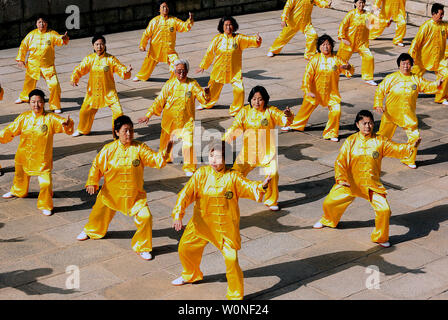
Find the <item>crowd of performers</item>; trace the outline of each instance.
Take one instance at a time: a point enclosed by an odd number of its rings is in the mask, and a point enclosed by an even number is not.
[[[238,251],[241,247],[238,199],[245,198],[264,203],[270,210],[279,211],[278,168],[276,139],[271,134],[278,125],[282,131],[303,131],[310,116],[318,105],[328,108],[328,119],[322,138],[338,143],[341,111],[341,97],[338,86],[340,74],[351,77],[355,69],[348,61],[355,51],[362,58],[361,77],[368,85],[377,86],[372,108],[382,116],[379,130],[374,133],[374,116],[369,110],[361,110],[354,121],[357,131],[344,141],[335,162],[335,183],[324,202],[322,218],[312,226],[316,229],[327,227],[335,228],[349,204],[358,196],[369,201],[375,212],[375,226],[370,239],[384,247],[389,247],[389,220],[391,212],[380,177],[382,157],[394,157],[415,170],[417,149],[421,141],[416,113],[416,105],[419,92],[435,94],[435,102],[448,105],[448,60],[445,56],[448,22],[443,22],[444,6],[437,3],[432,5],[431,18],[420,27],[407,53],[400,54],[397,59],[398,70],[388,75],[378,85],[374,78],[374,58],[369,48],[369,41],[378,37],[393,22],[397,23],[393,44],[402,47],[406,29],[405,1],[375,0],[372,13],[365,10],[365,0],[354,0],[354,7],[343,19],[338,30],[339,50],[334,53],[335,41],[326,34],[319,37],[312,25],[311,16],[314,4],[326,9],[331,6],[331,0],[287,0],[281,18],[282,31],[269,49],[267,57],[275,57],[299,30],[306,35],[304,59],[308,60],[302,83],[304,99],[295,116],[288,107],[283,111],[269,104],[270,95],[263,86],[255,86],[250,91],[246,106],[242,72],[242,53],[244,49],[261,47],[261,35],[248,36],[238,33],[238,22],[232,17],[226,16],[219,20],[218,29],[196,71],[201,73],[213,64],[208,87],[202,88],[195,79],[188,77],[190,67],[188,61],[179,57],[175,50],[176,32],[188,32],[194,25],[193,14],[185,21],[169,15],[169,2],[162,0],[159,4],[160,14],[150,21],[141,38],[138,49],[145,52],[149,41],[148,53],[133,81],[147,81],[159,61],[169,65],[170,77],[145,115],[137,122],[146,125],[152,116],[161,116],[161,131],[159,151],[155,152],[144,143],[134,140],[134,123],[123,112],[114,81],[114,73],[126,80],[131,78],[132,67],[124,65],[106,50],[106,38],[99,34],[92,38],[93,53],[85,57],[72,73],[70,83],[76,87],[81,77],[90,74],[76,129],[73,119],[61,117],[61,89],[55,67],[55,46],[69,45],[69,37],[50,29],[45,15],[36,18],[36,28],[22,40],[16,60],[26,70],[23,89],[15,103],[29,103],[30,110],[23,112],[0,132],[0,143],[8,143],[18,136],[20,140],[15,157],[15,172],[11,189],[2,198],[27,197],[30,176],[37,176],[40,187],[37,206],[45,216],[53,213],[52,189],[53,135],[61,132],[74,137],[90,134],[97,110],[107,106],[112,110],[112,132],[115,139],[103,147],[94,159],[87,178],[86,191],[91,195],[98,193],[87,223],[77,237],[79,241],[104,237],[116,211],[132,217],[137,229],[132,239],[132,250],[145,260],[152,260],[152,217],[147,201],[143,175],[145,166],[161,169],[173,159],[173,136],[182,140],[183,170],[189,180],[179,193],[172,212],[173,226],[176,231],[181,231],[186,208],[194,202],[193,215],[183,231],[178,250],[183,270],[180,277],[172,281],[173,286],[200,281],[204,277],[199,267],[205,246],[210,242],[221,251],[225,261],[228,284],[227,299],[242,299],[244,295],[243,273],[238,262]],[[228,110],[234,120],[221,139],[209,144],[208,165],[197,168],[193,137],[196,110],[212,108],[218,101],[223,85],[229,83],[233,86],[233,101]],[[262,167],[265,175],[264,181],[251,181],[245,177],[256,167]],[[46,110],[44,92],[34,87],[41,76],[45,79],[50,93]],[[396,143],[391,140],[397,127],[403,128],[408,137],[407,143]],[[243,134],[243,148],[233,162],[232,142]],[[422,77],[426,71],[434,71],[438,80],[430,82]],[[0,85],[0,100],[4,92]],[[100,180],[103,176],[104,182],[100,189]]]

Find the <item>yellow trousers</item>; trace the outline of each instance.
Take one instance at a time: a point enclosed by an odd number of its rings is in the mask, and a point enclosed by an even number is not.
[[[38,209],[43,210],[53,210],[53,202],[52,198],[53,194],[52,187],[52,177],[51,172],[44,172],[38,175],[40,190],[38,197],[37,204]],[[28,194],[30,175],[26,174],[24,170],[22,165],[15,165],[15,173],[13,181],[13,185],[10,191],[12,194],[20,198],[26,197]]]
[[[380,127],[377,133],[379,135],[386,137],[391,140],[396,130],[397,126],[394,122],[390,121],[383,113],[381,120]],[[403,128],[408,138],[408,143],[414,143],[418,140],[420,136],[418,128]],[[415,165],[415,163],[417,152],[417,148],[415,148],[412,154],[409,158],[405,158],[401,159],[401,162],[407,165]]]
[[[100,196],[98,196],[90,214],[88,223],[84,226],[84,232],[92,239],[99,239],[104,237],[107,233],[108,227],[116,212],[104,204]],[[133,217],[137,230],[132,239],[131,246],[134,252],[152,252],[152,216],[147,205],[136,214]]]
[[[337,184],[335,184],[323,202],[323,209],[324,213],[320,221],[323,225],[334,228],[336,227],[346,209],[354,200],[357,197],[351,193],[351,188]],[[370,190],[368,199],[375,212],[375,227],[371,235],[371,241],[379,243],[387,242],[389,239],[389,222],[391,214],[390,208],[385,195],[374,192]]]
[[[282,49],[296,34],[300,30],[296,27],[291,27],[288,25],[283,28],[279,35],[275,40],[269,50],[271,52],[275,54],[279,54]],[[308,60],[316,53],[317,47],[317,43],[318,35],[314,28],[313,28],[312,24],[308,24],[305,28],[303,33],[304,33],[306,40],[306,47],[304,55],[304,58]]]
[[[276,159],[274,159],[267,165],[263,167],[262,165],[265,177],[270,175],[272,179],[269,184],[264,196],[264,204],[267,206],[271,206],[278,205],[279,192],[278,187],[279,178],[278,171],[278,164]],[[250,164],[244,161],[240,161],[241,153],[237,158],[234,165],[233,164],[233,169],[237,171],[242,173],[245,177],[255,168],[260,166],[255,164]]]
[[[367,81],[369,80],[373,80],[374,70],[374,58],[369,48],[365,46],[360,46],[357,50],[362,59],[361,72],[362,79]],[[353,48],[346,45],[341,41],[337,55],[344,60],[348,62],[353,53]]]
[[[183,267],[182,276],[185,282],[195,282],[203,279],[203,274],[200,269],[200,265],[204,249],[209,242],[196,236],[192,223],[189,223],[186,228],[179,243],[179,257]],[[237,250],[230,247],[228,242],[225,239],[221,252],[224,258],[226,269],[226,276],[228,284],[226,297],[230,300],[242,300],[244,295],[244,288],[243,273],[239,265]]]
[[[79,121],[77,131],[85,135],[90,133],[94,120],[96,112],[97,114],[98,109],[97,109],[85,104],[84,103],[81,107],[79,115]],[[124,114],[120,104],[115,104],[108,107],[112,110],[112,129],[113,125],[115,119]]]
[[[174,130],[173,134],[178,138],[182,139],[182,153],[184,161],[182,169],[186,172],[196,172],[196,164],[197,162],[194,148],[193,137],[193,132],[188,130],[184,130],[180,129],[181,130]],[[162,129],[161,131],[160,142],[159,150],[165,150],[171,137],[171,134]],[[173,162],[173,158],[172,160],[173,148],[169,156],[168,162]]]
[[[306,125],[312,113],[318,105],[315,101],[315,99],[305,95],[303,102],[290,127],[295,130],[304,131]],[[323,139],[337,138],[339,130],[339,122],[341,114],[341,109],[340,104],[332,104],[328,106],[329,111],[328,120],[325,128],[323,132]]]
[[[242,79],[231,82],[233,92],[233,99],[232,103],[229,108],[229,114],[234,117],[240,110],[244,104],[244,88]],[[210,79],[208,85],[210,88],[210,99],[208,103],[204,105],[200,105],[204,108],[211,109],[218,101],[224,84],[215,81]]]
[[[136,75],[137,78],[142,81],[145,81],[149,79],[155,67],[159,62],[158,61],[153,59],[150,55],[147,55],[144,60],[142,66],[140,70]],[[175,61],[179,59],[179,58],[177,54],[172,54],[168,55],[168,61],[169,69],[171,74],[170,79],[175,76],[174,73],[175,69],[174,64]]]
[[[61,109],[60,98],[61,100],[61,89],[57,75],[58,74],[54,74],[51,78],[46,79],[42,73],[41,76],[45,79],[50,92],[49,101],[49,106],[50,110]],[[36,88],[37,80],[33,79],[25,72],[25,78],[22,92],[21,92],[19,97],[21,101],[28,102],[29,100],[29,93]]]
[[[393,39],[393,44],[397,45],[398,43],[402,43],[406,33],[406,17],[404,12],[404,15],[400,14],[394,19],[393,20],[396,24],[396,30],[395,35]],[[391,18],[380,18],[378,23],[371,28],[369,34],[369,39],[375,39],[379,37],[384,31],[390,19]]]

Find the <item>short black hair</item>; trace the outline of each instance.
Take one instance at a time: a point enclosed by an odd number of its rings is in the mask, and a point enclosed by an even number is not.
[[[34,21],[37,23],[38,20],[41,19],[43,20],[48,24],[49,19],[47,14],[42,13],[38,13],[34,15]]]
[[[270,97],[267,91],[263,86],[258,85],[254,87],[253,87],[250,92],[248,97],[248,101],[252,108],[251,101],[256,92],[260,93],[263,99],[265,108],[268,106]]]
[[[32,89],[34,90],[30,91],[28,96],[30,101],[31,99],[31,97],[34,96],[40,96],[44,102],[45,100],[45,94],[42,90],[38,89]]]
[[[400,67],[400,62],[403,61],[409,61],[411,62],[411,66],[413,66],[414,62],[414,60],[411,55],[410,55],[407,53],[401,53],[397,59],[397,66]]]
[[[365,3],[366,3],[366,0],[354,0],[354,4],[355,4],[359,1],[361,1]],[[356,8],[356,5],[353,6]]]
[[[233,163],[233,149],[231,145],[230,144],[223,140],[212,140],[208,145],[209,154],[214,151],[218,151],[221,152],[224,158],[224,164],[225,162],[227,168],[231,167]]]
[[[115,132],[120,130],[122,126],[126,124],[131,126],[133,129],[133,123],[129,116],[123,115],[121,115],[114,120],[113,131],[113,137],[118,140],[118,136]]]
[[[364,118],[370,118],[374,123],[374,117],[372,113],[368,110],[362,110],[358,112],[355,119],[355,127],[358,131],[359,130],[356,125],[356,124]]]
[[[100,39],[103,40],[104,44],[106,44],[106,40],[104,36],[101,34],[95,34],[92,38],[92,45],[98,40]]]
[[[434,3],[431,8],[431,14],[433,15],[438,13],[440,9],[441,10],[444,10],[444,6],[442,4],[438,3]]]
[[[239,26],[236,20],[231,16],[225,16],[221,18],[218,24],[217,30],[221,33],[225,33],[224,32],[223,26],[225,21],[230,21],[234,29],[233,31],[236,32],[239,28]]]
[[[166,3],[169,8],[170,4],[168,0],[158,0],[157,3],[158,7],[159,7],[164,3]]]
[[[331,52],[332,50],[333,52],[335,41],[329,35],[325,34],[321,36],[320,36],[317,41],[317,49],[320,54],[321,50],[320,52],[320,46],[326,41],[328,41],[330,44],[332,48]]]

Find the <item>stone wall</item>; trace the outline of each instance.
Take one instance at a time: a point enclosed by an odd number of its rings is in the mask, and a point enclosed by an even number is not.
[[[97,32],[106,34],[116,32],[145,28],[150,19],[158,14],[157,0],[0,0],[0,48],[16,47],[27,33],[35,27],[34,15],[38,12],[48,14],[51,27],[61,33],[66,30],[66,21],[73,12],[66,13],[66,8],[71,5],[76,5],[80,11],[80,28],[68,30],[71,38],[87,37]],[[189,11],[193,12],[195,20],[216,18],[226,15],[238,15],[257,12],[282,9],[286,0],[187,0],[177,1],[171,0],[170,13],[182,19],[187,19]],[[430,6],[435,1],[427,0],[407,0],[408,24],[419,25],[430,16]],[[353,0],[333,0],[333,9],[347,11],[353,8]],[[448,0],[439,0],[443,4],[448,6]],[[374,0],[367,0],[368,4]]]

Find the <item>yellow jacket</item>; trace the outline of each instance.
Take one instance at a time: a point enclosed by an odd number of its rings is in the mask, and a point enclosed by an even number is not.
[[[188,19],[185,22],[175,17],[169,16],[165,18],[161,14],[150,21],[141,38],[139,48],[146,48],[149,38],[150,40],[150,46],[148,52],[148,56],[152,57],[155,60],[161,62],[168,62],[168,55],[175,53],[176,35],[177,32],[186,32],[190,30],[194,23]]]
[[[62,124],[68,120],[51,112],[44,111],[42,115],[37,116],[30,110],[22,113],[10,124],[0,132],[0,143],[7,143],[13,140],[14,137],[20,135],[20,142],[15,157],[15,163],[23,166],[25,172],[29,175],[38,175],[44,172],[48,172],[52,170],[53,162],[53,134],[65,132],[68,136],[73,133],[74,122],[71,118],[68,123],[68,127],[65,129]]]
[[[305,95],[310,92],[316,94],[315,103],[324,106],[328,106],[330,102],[339,104],[341,101],[339,90],[339,77],[342,72],[348,77],[351,77],[354,72],[354,68],[351,64],[349,70],[343,70],[340,66],[347,64],[346,62],[339,57],[333,54],[329,57],[326,57],[323,53],[318,53],[311,58],[306,67],[302,83],[302,89]],[[312,99],[314,98],[308,97],[306,99]]]
[[[350,188],[354,195],[369,199],[369,190],[382,194],[387,194],[386,190],[380,180],[382,157],[388,157],[401,158],[410,157],[414,150],[411,144],[394,142],[386,138],[373,133],[367,137],[358,132],[348,137],[342,146],[335,162],[335,176],[336,184],[340,184],[344,182],[350,183]]]
[[[113,210],[122,212],[124,214],[132,216],[138,213],[146,204],[146,193],[143,187],[144,183],[143,175],[145,166],[156,168],[161,168],[165,166],[167,157],[165,149],[156,153],[145,144],[138,141],[133,141],[130,146],[125,147],[118,139],[105,145],[97,155],[93,162],[87,179],[86,186],[99,186],[100,177],[104,176],[104,183],[98,195],[107,206]]]
[[[356,52],[358,48],[362,46],[369,47],[369,33],[368,24],[370,20],[370,16],[371,14],[365,11],[361,13],[358,9],[353,9],[347,13],[340,24],[338,32],[338,39],[340,40],[345,39],[350,41],[352,50]]]
[[[215,60],[211,74],[210,79],[220,83],[230,83],[236,80],[242,80],[242,51],[249,47],[259,47],[256,36],[247,36],[240,34],[234,34],[230,36],[223,33],[215,36],[209,46],[199,66],[201,69],[208,69],[211,64]]]
[[[92,108],[97,109],[119,103],[119,100],[115,85],[114,77],[114,73],[116,73],[125,80],[131,76],[126,73],[127,67],[112,55],[105,53],[99,57],[95,52],[85,57],[79,65],[74,70],[71,76],[71,82],[78,83],[80,78],[90,72],[87,88],[87,91],[84,100],[84,104],[88,104]]]
[[[418,128],[418,120],[416,114],[416,103],[420,92],[429,94],[433,94],[437,92],[437,81],[432,82],[428,81],[423,78],[411,73],[411,75],[407,76],[403,75],[399,70],[386,76],[376,89],[374,100],[374,108],[381,108],[385,109],[384,112],[387,118],[399,126],[405,128]],[[386,96],[386,107],[383,108],[383,101]]]
[[[221,250],[224,242],[224,238],[230,242],[230,247],[237,250],[241,249],[241,240],[239,227],[240,217],[238,202],[239,198],[246,198],[261,202],[264,192],[262,186],[262,182],[248,180],[239,173],[230,169],[224,169],[224,172],[217,172],[210,166],[203,166],[196,171],[178,195],[177,201],[172,213],[173,220],[181,220],[185,214],[186,208],[193,202],[195,202],[193,216],[189,223],[193,225],[196,235],[201,238],[210,242]]]
[[[236,116],[231,127],[229,127],[224,135],[223,140],[230,142],[240,135],[244,133],[243,149],[241,151],[244,155],[244,160],[251,164],[264,165],[268,164],[276,155],[276,136],[274,130],[276,126],[288,126],[292,123],[293,117],[287,118],[284,113],[274,106],[269,106],[262,111],[259,111],[249,105],[245,105]]]
[[[397,18],[399,14],[403,14],[406,18],[405,11],[406,0],[375,0],[374,5],[375,7],[380,8],[381,8],[380,13],[380,17],[381,17],[388,20],[391,18],[395,19]]]
[[[149,118],[154,114],[160,116],[163,112],[161,125],[163,130],[169,133],[176,129],[181,129],[187,126],[193,128],[195,117],[195,98],[202,104],[206,104],[206,96],[204,91],[196,80],[189,78],[183,83],[176,78],[174,78],[167,81],[162,88],[161,92],[148,110],[145,116]]]
[[[26,36],[22,41],[15,61],[20,61],[25,62],[27,52],[29,52],[28,59],[26,65],[26,71],[29,76],[35,80],[39,80],[41,72],[47,79],[52,77],[56,72],[54,64],[55,56],[55,46],[61,46],[69,43],[68,39],[65,43],[62,39],[62,35],[53,30],[48,30],[45,32],[41,32],[37,29],[35,29],[26,35]]]
[[[444,22],[437,23],[430,19],[420,26],[420,27],[410,46],[409,53],[414,59],[414,64],[422,65],[426,70],[433,71],[437,71],[439,66],[439,61],[444,60],[448,27],[448,22]]]
[[[286,22],[289,27],[299,30],[303,32],[307,25],[311,24],[311,16],[314,4],[322,8],[329,7],[329,2],[324,0],[287,0],[282,13],[281,18],[282,21]]]

